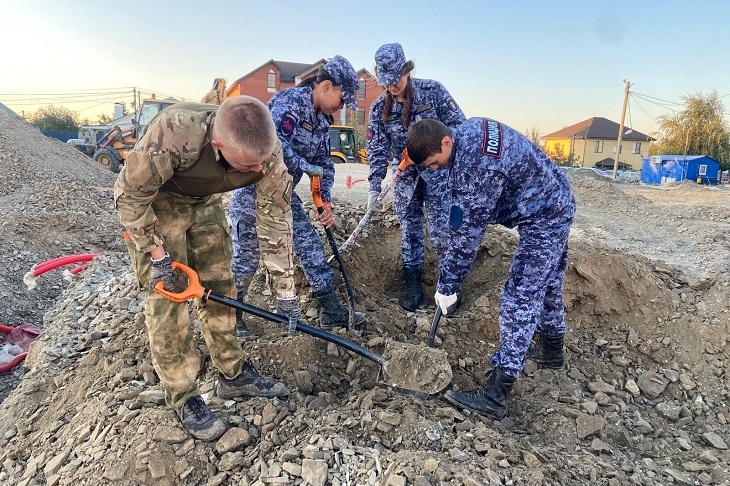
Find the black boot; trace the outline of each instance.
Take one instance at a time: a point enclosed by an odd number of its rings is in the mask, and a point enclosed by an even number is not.
[[[563,342],[565,341],[563,336],[551,338],[539,333],[535,333],[533,342],[529,346],[527,354],[527,358],[533,360],[539,367],[553,369],[562,369],[564,365]]]
[[[217,389],[217,394],[220,398],[227,399],[242,397],[264,397],[269,398],[287,395],[288,391],[284,384],[276,380],[260,376],[250,362],[246,361],[243,365],[241,373],[236,377],[232,379],[228,379],[221,372],[219,375]]]
[[[212,441],[221,437],[225,432],[227,428],[223,421],[212,413],[200,396],[195,396],[187,399],[182,409],[178,411],[178,415],[185,430],[194,438],[205,441]]]
[[[424,296],[422,286],[422,269],[415,269],[404,268],[404,272],[406,283],[406,293],[402,299],[399,302],[402,308],[408,311],[415,312],[423,303]]]
[[[236,321],[236,333],[238,338],[248,337],[250,334],[245,324],[243,313],[240,309],[235,309]],[[247,292],[241,292],[239,291],[237,295],[237,300],[242,303]]]
[[[457,406],[465,408],[488,417],[494,420],[499,420],[503,419],[507,411],[507,397],[511,390],[516,379],[509,376],[498,369],[494,369],[487,373],[488,379],[488,384],[483,388],[479,388],[474,390],[461,392],[447,391],[444,396],[447,401]]]
[[[334,287],[320,292],[313,292],[318,300],[321,308],[320,320],[321,328],[328,331],[333,329],[335,326],[344,327],[348,326],[349,311],[341,305],[335,293]],[[353,319],[353,325],[360,325],[365,319],[364,313],[355,312]]]

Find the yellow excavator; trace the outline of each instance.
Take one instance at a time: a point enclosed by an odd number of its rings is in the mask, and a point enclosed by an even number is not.
[[[158,100],[154,96],[150,99],[143,100],[140,107],[135,116],[131,121],[131,125],[116,125],[107,132],[97,144],[93,157],[99,164],[118,174],[128,154],[142,134],[149,123],[160,111],[178,102],[174,100]]]
[[[331,125],[329,130],[330,144],[330,156],[333,163],[367,163],[366,149],[358,147],[357,140],[354,128],[350,126],[336,125]],[[227,86],[227,82],[225,78],[215,78],[212,89],[200,100],[204,103],[215,104],[220,105],[227,97],[240,95],[240,86],[236,85],[229,88]]]

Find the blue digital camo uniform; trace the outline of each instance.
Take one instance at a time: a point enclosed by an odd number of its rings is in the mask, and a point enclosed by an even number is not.
[[[499,224],[518,228],[520,239],[500,301],[500,343],[498,351],[491,358],[492,365],[515,378],[523,368],[527,350],[535,330],[549,337],[563,336],[566,331],[562,293],[566,265],[569,233],[575,210],[575,202],[569,181],[555,163],[519,132],[496,121],[473,117],[452,132],[454,145],[450,162],[449,189],[452,195],[452,206],[450,212],[451,240],[444,262],[441,266],[437,291],[445,295],[453,295],[470,270],[488,224]]]
[[[286,89],[276,93],[268,103],[282,146],[285,163],[296,187],[309,164],[322,166],[321,193],[323,201],[331,201],[331,190],[334,180],[334,165],[330,158],[329,135],[330,118],[313,108],[312,85]],[[229,208],[234,232],[234,253],[233,270],[239,293],[245,293],[247,285],[257,268],[259,261],[254,221],[252,215],[255,205],[252,191],[247,188],[234,191]],[[294,193],[292,199],[292,209],[294,240],[294,251],[299,257],[305,274],[314,292],[323,291],[333,286],[334,277],[331,268],[327,264],[322,243],[304,209],[300,197]]]
[[[406,133],[411,124],[422,119],[436,119],[453,129],[466,119],[462,111],[443,85],[436,81],[410,78],[413,94],[411,115],[407,127],[402,122],[403,104],[393,100],[388,121],[383,123],[383,112],[386,93],[382,94],[372,105],[368,130],[367,154],[370,165],[369,177],[370,191],[380,192],[382,182],[387,172],[389,155],[395,154],[394,163],[398,164],[406,143]],[[400,175],[393,188],[394,205],[402,231],[402,255],[404,269],[422,269],[424,261],[423,206],[426,206],[431,243],[439,261],[443,258],[445,247],[444,235],[448,233],[445,215],[448,210],[446,197],[448,193],[446,186],[448,173],[446,169],[431,171],[422,167],[410,166]]]

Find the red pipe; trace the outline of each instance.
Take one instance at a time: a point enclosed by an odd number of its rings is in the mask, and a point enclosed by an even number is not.
[[[81,254],[77,255],[73,255],[55,258],[34,266],[32,271],[35,278],[47,272],[66,265],[75,263],[92,261],[91,260],[99,254]]]

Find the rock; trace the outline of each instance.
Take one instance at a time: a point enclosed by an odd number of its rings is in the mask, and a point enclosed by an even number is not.
[[[144,403],[148,403],[158,405],[164,405],[165,401],[164,390],[146,390],[139,393],[137,397],[138,400]]]
[[[673,422],[678,420],[681,409],[681,407],[671,404],[665,402],[661,402],[655,406],[658,413],[663,417]]]
[[[327,462],[323,460],[309,459],[303,459],[302,464],[302,472],[301,477],[313,486],[325,486],[328,476],[328,469]]]
[[[234,427],[227,430],[221,438],[216,442],[215,447],[216,451],[221,455],[229,452],[233,452],[248,446],[251,442],[251,438],[249,432],[245,429]]]
[[[637,384],[633,379],[630,378],[626,380],[624,387],[625,390],[635,397],[639,397],[640,395],[640,390]]]
[[[665,468],[664,473],[672,478],[673,482],[684,485],[692,485],[693,483],[692,479],[684,473],[678,470],[671,468]]]
[[[157,453],[154,453],[149,456],[148,468],[150,472],[152,479],[157,480],[167,475],[166,474],[165,460],[161,454]]]
[[[230,471],[237,468],[241,467],[245,464],[245,460],[243,452],[229,452],[222,455],[220,461],[217,468],[221,471]]]
[[[167,444],[177,444],[182,443],[189,439],[190,436],[183,430],[177,427],[163,426],[158,426],[152,436],[152,440]]]
[[[577,430],[577,437],[581,440],[591,436],[592,435],[600,433],[605,423],[605,419],[602,417],[582,414],[576,418]]]
[[[727,444],[717,433],[713,432],[707,432],[702,434],[702,437],[706,443],[716,449],[723,450],[727,450],[728,448]]]
[[[641,391],[650,398],[656,398],[662,394],[668,384],[668,380],[659,374],[652,372],[646,372],[638,377],[637,384]]]

